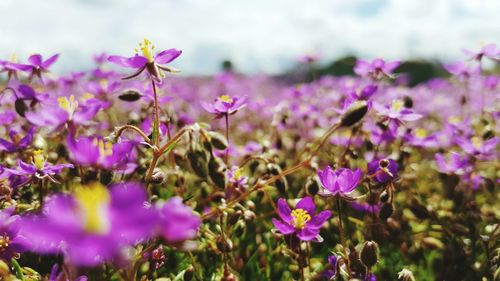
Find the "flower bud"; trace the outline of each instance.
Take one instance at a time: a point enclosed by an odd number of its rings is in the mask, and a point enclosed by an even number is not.
[[[191,147],[191,148],[187,153],[187,158],[189,159],[191,167],[196,174],[200,177],[205,179],[208,176],[207,157],[206,153],[198,146],[195,145]]]
[[[226,139],[222,134],[215,132],[208,132],[207,134],[209,135],[211,144],[217,149],[219,150],[223,150],[227,149],[228,145],[228,143]]]
[[[409,270],[405,268],[399,272],[398,275],[398,281],[415,281],[415,277],[414,277],[412,272]]]
[[[149,180],[149,183],[155,184],[159,184],[163,183],[165,179],[165,175],[163,171],[158,168],[155,168],[151,177]]]
[[[354,102],[343,115],[341,118],[341,126],[348,127],[352,126],[353,125],[359,121],[364,117],[368,110],[368,106],[366,101],[360,100],[355,102]]]
[[[220,158],[215,157],[211,157],[211,158],[208,165],[208,170],[210,178],[214,183],[215,185],[221,189],[225,189],[227,182],[227,176],[225,172],[223,171],[224,165],[224,164]]]
[[[183,280],[188,281],[192,280],[194,276],[194,268],[191,264],[186,270],[183,277]]]
[[[377,243],[373,241],[365,241],[363,245],[362,249],[360,253],[360,259],[363,264],[368,268],[372,268],[377,262],[379,258],[379,248]]]
[[[380,195],[379,197],[381,202],[382,202],[386,203],[389,199],[390,198],[389,194],[385,189]]]
[[[392,215],[394,211],[394,207],[392,204],[388,203],[384,203],[381,208],[379,212],[379,216],[381,220],[385,221],[386,220]]]
[[[21,99],[16,99],[15,104],[15,110],[20,116],[25,117],[25,113],[27,110],[28,109],[26,103]]]
[[[133,90],[130,90],[126,91],[120,95],[119,94],[119,99],[123,101],[130,102],[134,102],[140,99],[143,96],[137,91]]]
[[[308,194],[312,196],[316,195],[319,190],[319,184],[315,177],[309,177],[307,180],[306,184],[305,186]]]

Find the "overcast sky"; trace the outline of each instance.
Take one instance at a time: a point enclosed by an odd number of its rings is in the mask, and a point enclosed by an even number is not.
[[[257,72],[276,73],[292,66],[302,53],[317,52],[326,60],[352,54],[366,58],[383,57],[388,59],[407,58],[423,58],[447,60],[461,58],[461,47],[478,49],[482,43],[500,43],[500,0],[224,0],[0,0],[0,57],[6,58],[15,53],[22,59],[35,51],[47,55],[61,52],[61,58],[55,67],[57,71],[80,70],[90,68],[92,54],[104,51],[110,54],[132,55],[135,47],[145,37],[153,41],[159,50],[174,47],[185,51],[175,64],[185,73],[207,74],[218,70],[222,59],[232,59],[239,70],[252,73]]]

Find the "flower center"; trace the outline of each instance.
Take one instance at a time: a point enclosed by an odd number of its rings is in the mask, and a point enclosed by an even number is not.
[[[481,149],[482,145],[483,145],[483,141],[478,137],[473,137],[471,140],[472,146],[477,149]]]
[[[59,97],[58,100],[59,107],[68,112],[70,118],[72,117],[78,106],[78,101],[76,101],[74,95],[69,96],[69,100],[67,97]]]
[[[391,109],[398,112],[403,108],[404,104],[405,103],[401,100],[393,100],[391,104]]]
[[[88,186],[78,188],[75,192],[75,197],[81,209],[84,221],[84,229],[90,233],[102,234],[107,232],[110,227],[106,211],[110,201],[110,196],[108,190],[101,183],[94,183]]]
[[[10,241],[10,237],[5,233],[1,236],[0,237],[0,252],[2,252],[8,248],[9,246]]]
[[[304,228],[307,222],[311,220],[311,216],[304,210],[299,208],[292,211],[291,215],[293,218],[293,222],[296,229],[300,229],[299,230]]]
[[[232,103],[233,101],[233,99],[227,95],[223,95],[218,98],[218,99],[223,102],[228,103]]]
[[[461,120],[460,117],[456,116],[453,116],[448,118],[448,122],[452,124],[456,124],[460,123]]]
[[[149,63],[153,62],[153,51],[155,48],[155,46],[147,39],[145,37],[141,43],[139,43],[139,49],[135,49],[136,54],[138,54],[140,49],[140,51],[143,56],[147,58]]]
[[[109,156],[111,156],[113,153],[113,149],[112,151],[113,146],[112,143],[108,142],[103,141],[105,140],[99,139],[94,139],[93,144],[97,146],[98,146],[99,151],[99,155],[104,157]]]
[[[415,136],[418,138],[423,139],[427,137],[428,135],[428,134],[427,130],[426,130],[422,128],[417,128],[415,131]]]
[[[33,153],[33,158],[32,156],[33,163],[38,170],[42,170],[45,164],[46,160],[46,156],[43,152],[43,150],[35,150]]]

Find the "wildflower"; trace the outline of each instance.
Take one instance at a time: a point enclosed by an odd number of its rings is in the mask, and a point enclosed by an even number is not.
[[[339,258],[335,255],[331,255],[329,256],[328,257],[328,265],[326,270],[324,272],[323,270],[322,276],[329,280],[333,280],[337,273],[337,267]]]
[[[50,275],[48,281],[71,281],[67,275],[63,272],[60,272],[59,274],[58,268],[59,270],[59,266],[58,264],[54,264],[51,270]],[[74,281],[86,281],[89,279],[85,276],[80,276],[76,278],[75,277]]]
[[[278,232],[285,235],[295,234],[301,241],[312,241],[321,242],[322,239],[319,233],[321,227],[324,223],[331,215],[331,211],[327,210],[321,212],[317,215],[315,215],[315,205],[311,197],[305,197],[298,202],[293,211],[291,210],[285,200],[281,198],[278,201],[278,214],[282,220],[275,219],[271,219]]]
[[[124,247],[132,245],[152,235],[157,217],[153,209],[145,206],[146,196],[144,190],[140,185],[133,183],[124,183],[111,186],[109,190],[99,183],[94,183],[87,186],[78,187],[73,194],[59,194],[49,197],[44,205],[42,214],[37,216],[28,216],[23,218],[21,231],[32,243],[32,250],[39,253],[56,253],[63,252],[72,264],[83,266],[94,266],[110,259],[119,257]]]
[[[137,166],[133,161],[135,161],[136,154],[133,148],[134,146],[133,142],[127,141],[119,142],[114,144],[100,137],[81,137],[75,140],[72,136],[68,136],[67,141],[68,149],[70,153],[70,157],[75,163],[86,166],[91,166],[98,169],[100,168],[111,169],[125,173],[129,173],[135,170]]]
[[[164,75],[163,71],[168,72],[178,72],[178,70],[163,65],[171,62],[181,55],[182,51],[174,48],[168,49],[160,52],[155,55],[153,54],[155,47],[148,39],[144,39],[142,43],[139,44],[139,49],[135,49],[136,55],[132,57],[112,56],[108,57],[108,61],[121,66],[139,70],[131,75],[122,79],[130,79],[137,76],[146,70],[149,76],[156,81],[160,82]]]
[[[10,261],[11,257],[16,257],[20,253],[28,250],[30,245],[29,241],[26,237],[19,233],[20,227],[20,217],[17,215],[12,215],[14,208],[4,210],[0,210],[0,260],[6,261]]]
[[[159,207],[160,220],[159,225],[159,230],[162,237],[169,243],[176,243],[195,238],[197,234],[197,231],[201,223],[200,217],[189,207],[182,203],[182,198],[178,197],[173,197]]]
[[[452,63],[443,65],[445,66],[443,67],[449,72],[457,77],[461,80],[466,80],[471,77],[478,75],[480,72],[480,65],[470,66],[465,63],[461,61],[460,61]]]
[[[452,151],[446,159],[443,154],[437,153],[435,155],[435,160],[438,170],[439,171],[446,174],[453,174],[460,175],[464,174],[466,169],[469,165],[469,160],[465,157],[463,157],[458,153]]]
[[[370,176],[375,178],[379,183],[385,183],[394,179],[398,177],[398,170],[399,168],[396,162],[391,159],[384,158],[380,159],[376,159],[368,163],[368,172]]]
[[[318,171],[318,176],[321,182],[324,189],[319,194],[323,196],[339,196],[345,198],[349,198],[349,194],[354,191],[361,179],[362,175],[362,170],[360,169],[353,170],[342,168],[333,171],[330,166],[326,166],[322,171]]]
[[[33,136],[35,129],[35,128],[31,127],[28,131],[23,137],[20,137],[18,132],[14,130],[13,129],[9,130],[9,135],[10,141],[6,140],[7,139],[0,138],[0,151],[2,150],[11,153],[24,150],[25,149],[31,144],[33,140]]]
[[[438,145],[438,141],[437,136],[433,134],[429,134],[427,130],[422,128],[417,128],[411,133],[406,134],[404,137],[404,141],[413,146],[418,147],[430,148],[439,146]]]
[[[248,97],[244,96],[240,98],[236,97],[231,97],[227,95],[223,95],[215,99],[213,104],[202,102],[201,104],[204,109],[210,113],[215,114],[215,118],[221,118],[225,115],[230,115],[234,114],[239,110],[243,108],[247,105],[246,102],[247,98]]]
[[[473,136],[472,138],[468,138],[460,137],[456,139],[456,143],[467,153],[472,155],[481,156],[489,156],[495,154],[495,149],[497,145],[500,140],[500,138],[495,137],[485,140],[479,137]]]
[[[32,54],[28,59],[29,64],[16,64],[17,68],[22,71],[29,72],[29,81],[35,76],[42,80],[42,73],[49,72],[49,67],[57,61],[59,54],[54,55],[45,60],[44,61],[40,54]]]
[[[383,106],[377,103],[374,103],[374,107],[382,118],[383,121],[387,120],[392,121],[397,123],[401,123],[405,121],[414,121],[418,120],[424,116],[416,113],[411,109],[404,106],[404,101],[398,99],[394,99],[390,105]]]
[[[232,166],[227,172],[228,178],[230,183],[237,187],[241,187],[245,185],[247,183],[248,179],[248,177],[242,175],[241,168],[240,168],[236,166]]]
[[[60,173],[63,169],[67,168],[71,168],[75,167],[71,164],[57,164],[53,165],[47,162],[47,157],[43,150],[34,150],[32,157],[32,163],[27,163],[21,160],[18,161],[18,169],[6,169],[10,174],[20,176],[24,176],[35,177],[41,179],[48,178],[52,181],[57,183],[58,181],[53,178],[53,175]]]
[[[393,70],[395,69],[400,65],[400,61],[395,61],[387,62],[383,59],[377,58],[370,62],[365,60],[358,60],[354,68],[354,72],[359,75],[363,77],[371,77],[375,79],[380,79],[383,77],[394,78],[392,75]]]
[[[468,59],[475,60],[479,62],[483,59],[481,58],[486,57],[493,60],[499,60],[500,53],[500,49],[497,49],[497,48],[496,44],[488,44],[484,46],[477,52],[476,52],[466,49],[462,49],[463,53],[468,56]]]

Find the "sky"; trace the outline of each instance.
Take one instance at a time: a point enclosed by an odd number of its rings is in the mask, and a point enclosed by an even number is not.
[[[296,64],[299,56],[306,53],[318,53],[324,62],[347,55],[355,55],[367,59],[378,57],[389,59],[427,59],[449,61],[463,58],[460,48],[479,49],[484,43],[500,43],[500,0],[494,0],[0,0],[0,58],[8,58],[15,53],[20,60],[25,60],[28,55],[37,52],[47,56],[57,52],[62,55],[54,67],[56,72],[84,70],[92,66],[92,55],[100,52],[130,56],[134,54],[134,49],[143,38],[149,38],[160,50],[174,47],[183,50],[183,55],[173,64],[187,74],[211,74],[218,71],[222,60],[231,59],[239,71],[250,73],[264,73],[275,74],[291,68]]]

